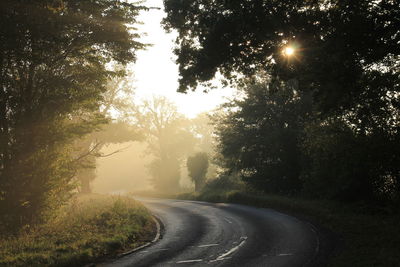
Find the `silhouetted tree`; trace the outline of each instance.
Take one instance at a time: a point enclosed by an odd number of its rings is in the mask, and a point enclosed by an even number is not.
[[[167,16],[164,21],[166,30],[178,30],[176,54],[181,77],[179,91],[185,92],[202,83],[206,85],[219,72],[225,77],[226,81],[243,88],[249,78],[263,71],[270,77],[286,83],[295,81],[297,94],[310,96],[309,106],[312,111],[306,123],[299,127],[305,135],[301,139],[293,137],[288,129],[273,126],[266,135],[270,141],[271,133],[283,131],[281,137],[271,144],[266,142],[263,150],[257,141],[244,141],[263,139],[264,135],[255,135],[264,123],[276,123],[278,118],[257,114],[243,116],[239,102],[238,120],[233,114],[225,123],[237,131],[227,129],[222,142],[230,142],[231,151],[225,151],[222,155],[231,155],[244,176],[254,177],[261,172],[260,180],[281,182],[292,171],[291,178],[301,174],[306,183],[328,190],[330,186],[335,186],[333,195],[321,193],[326,197],[331,196],[368,200],[383,192],[388,197],[398,199],[400,179],[400,152],[397,148],[400,144],[400,83],[399,79],[400,59],[399,9],[397,1],[327,1],[323,0],[309,1],[273,1],[253,0],[249,1],[199,0],[164,0]],[[251,159],[247,155],[252,151],[279,151],[274,145],[286,152],[284,139],[289,133],[288,146],[306,151],[306,159],[294,160],[302,163],[303,169],[281,163],[290,159],[282,151],[271,158],[271,154],[251,154],[259,160],[256,170],[248,167],[245,163]],[[334,183],[331,175],[325,176],[331,168],[338,168],[333,173],[339,174],[341,182]],[[290,58],[282,53],[283,48],[289,45],[296,51]],[[279,105],[289,112],[292,108],[290,102]],[[344,153],[344,148],[351,152],[353,147],[355,153]],[[271,106],[267,103],[262,110],[266,110]],[[272,174],[276,179],[264,178]],[[269,166],[263,172],[261,166]]]
[[[239,173],[244,180],[258,189],[268,192],[289,194],[300,191],[303,185],[300,179],[302,154],[300,144],[302,133],[302,126],[308,113],[307,97],[297,93],[295,84],[285,83],[268,79],[263,81],[250,82],[243,90],[244,96],[225,105],[225,111],[222,116],[215,118],[218,122],[217,131],[219,143],[218,147],[222,157],[223,166],[231,173]]]
[[[302,180],[305,184],[305,193],[310,196],[337,200],[379,202],[384,203],[398,201],[399,194],[398,182],[399,172],[396,162],[399,162],[399,141],[388,136],[384,133],[375,133],[368,135],[357,134],[347,122],[339,119],[320,122],[316,121],[306,125],[302,147],[307,156],[308,161],[303,162]]]
[[[205,184],[207,171],[209,166],[209,162],[207,153],[201,152],[199,152],[194,155],[187,158],[187,167],[189,172],[189,176],[190,176],[195,185],[195,191],[197,192],[201,190],[204,186]]]
[[[164,0],[167,16],[163,22],[167,30],[178,30],[176,54],[181,77],[179,90],[184,92],[190,89],[195,89],[198,83],[206,82],[212,79],[217,71],[221,73],[230,81],[243,77],[248,77],[262,70],[283,80],[296,78],[299,83],[299,91],[312,91],[320,109],[326,113],[335,113],[361,103],[363,99],[375,99],[374,105],[383,105],[382,101],[378,101],[380,97],[384,97],[387,91],[393,91],[398,88],[399,48],[398,44],[400,37],[398,33],[399,19],[398,3],[394,0],[382,1],[363,0],[354,2],[332,0],[300,1],[291,0],[285,1],[265,1],[261,0],[241,1],[209,0]],[[292,45],[296,51],[293,57],[289,59],[282,54],[282,50],[287,44]]]

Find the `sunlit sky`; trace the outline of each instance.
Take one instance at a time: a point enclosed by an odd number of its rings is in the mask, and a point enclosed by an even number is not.
[[[146,6],[160,7],[160,10],[153,9],[149,11],[143,11],[138,19],[143,22],[143,25],[139,25],[139,31],[148,34],[142,38],[142,42],[154,44],[146,50],[137,52],[137,61],[133,68],[135,79],[136,95],[135,100],[138,102],[143,99],[150,98],[154,96],[162,95],[167,97],[177,105],[179,111],[189,117],[193,117],[200,113],[213,109],[224,102],[224,98],[233,95],[233,89],[229,88],[220,88],[211,90],[207,93],[203,93],[203,88],[199,88],[194,92],[189,92],[186,94],[176,92],[178,85],[178,66],[175,64],[173,50],[176,33],[167,34],[163,29],[160,23],[165,14],[163,10],[163,5],[162,0],[147,0]]]

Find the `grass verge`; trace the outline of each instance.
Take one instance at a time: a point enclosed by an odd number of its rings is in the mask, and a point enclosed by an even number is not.
[[[33,229],[26,229],[17,236],[0,238],[0,266],[79,266],[115,255],[126,250],[135,248],[152,240],[155,234],[156,226],[148,210],[139,202],[127,197],[93,195],[76,197],[50,221],[43,225],[37,226]]]
[[[198,200],[213,202],[223,202],[243,204],[266,208],[270,208],[294,215],[312,222],[324,229],[329,229],[335,233],[335,238],[330,240],[322,240],[326,242],[335,243],[335,249],[333,253],[326,252],[323,254],[329,254],[327,265],[333,267],[376,267],[380,266],[385,267],[393,267],[400,266],[400,232],[398,224],[400,221],[400,217],[398,213],[389,212],[379,208],[361,204],[347,205],[332,202],[309,200],[270,195],[251,194],[239,191],[207,191],[200,193],[192,193],[182,194],[177,197],[181,199]],[[329,244],[324,250],[333,250]],[[324,239],[329,238],[325,233],[322,233]]]

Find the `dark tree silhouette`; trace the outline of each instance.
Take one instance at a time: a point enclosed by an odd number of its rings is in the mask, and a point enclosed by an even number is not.
[[[266,79],[273,79],[287,84],[295,82],[298,95],[310,96],[309,107],[311,111],[305,123],[299,125],[299,137],[295,138],[291,134],[287,142],[283,140],[291,130],[278,127],[279,117],[270,116],[271,103],[279,93],[268,95],[267,102],[253,101],[260,104],[260,109],[254,108],[254,114],[245,116],[241,109],[242,102],[236,103],[239,111],[230,115],[232,131],[227,126],[221,146],[236,162],[244,177],[254,177],[258,174],[262,174],[259,179],[267,183],[274,181],[281,183],[280,179],[305,182],[309,190],[321,188],[320,196],[354,200],[399,199],[400,168],[398,163],[400,159],[400,96],[400,38],[399,29],[400,23],[398,1],[338,1],[334,0],[298,1],[265,1],[261,0],[241,1],[209,0],[164,0],[167,16],[164,21],[165,29],[178,31],[176,53],[181,77],[179,91],[195,90],[198,84],[206,84],[220,72],[225,78],[225,82],[241,87],[246,86],[249,78],[262,75]],[[296,147],[303,152],[301,157],[295,160],[296,164],[288,165],[296,156],[286,157],[284,151],[290,151]],[[275,106],[296,114],[290,101]],[[249,158],[244,156],[253,152],[260,152],[252,155],[258,160],[256,168],[247,168],[253,164]],[[282,52],[289,45],[295,52],[290,56]],[[283,134],[272,138],[281,129]],[[332,188],[333,194],[324,194]],[[260,129],[271,124],[264,132]],[[289,169],[294,171],[288,179]],[[296,166],[301,161],[301,170]],[[265,143],[257,141],[265,138]]]
[[[334,113],[350,106],[361,98],[372,98],[376,100],[385,95],[386,91],[398,88],[399,50],[399,13],[398,2],[394,0],[384,1],[375,1],[363,0],[354,2],[330,0],[302,1],[255,0],[247,1],[204,0],[164,0],[167,15],[164,22],[166,28],[178,31],[176,54],[181,76],[179,90],[184,92],[190,89],[195,89],[198,83],[206,82],[212,79],[217,71],[221,73],[229,80],[244,76],[247,77],[262,70],[286,80],[292,78],[298,79],[300,90],[312,91],[320,104],[319,108],[326,112],[330,111]],[[297,50],[291,59],[282,54],[282,50],[288,43]]]
[[[302,155],[300,144],[303,130],[303,125],[310,111],[308,103],[310,99],[298,93],[294,84],[290,84],[277,81],[266,80],[262,82],[251,82],[242,90],[245,96],[224,105],[225,112],[215,118],[218,123],[216,132],[219,140],[218,149],[222,156],[222,165],[231,173],[238,173],[244,180],[258,189],[267,192],[289,194],[299,192],[302,188],[302,181],[300,180]]]

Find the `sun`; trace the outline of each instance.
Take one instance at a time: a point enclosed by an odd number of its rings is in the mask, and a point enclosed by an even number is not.
[[[295,51],[295,49],[293,47],[289,46],[286,47],[282,50],[284,51],[282,51],[284,55],[289,57],[294,55]]]

